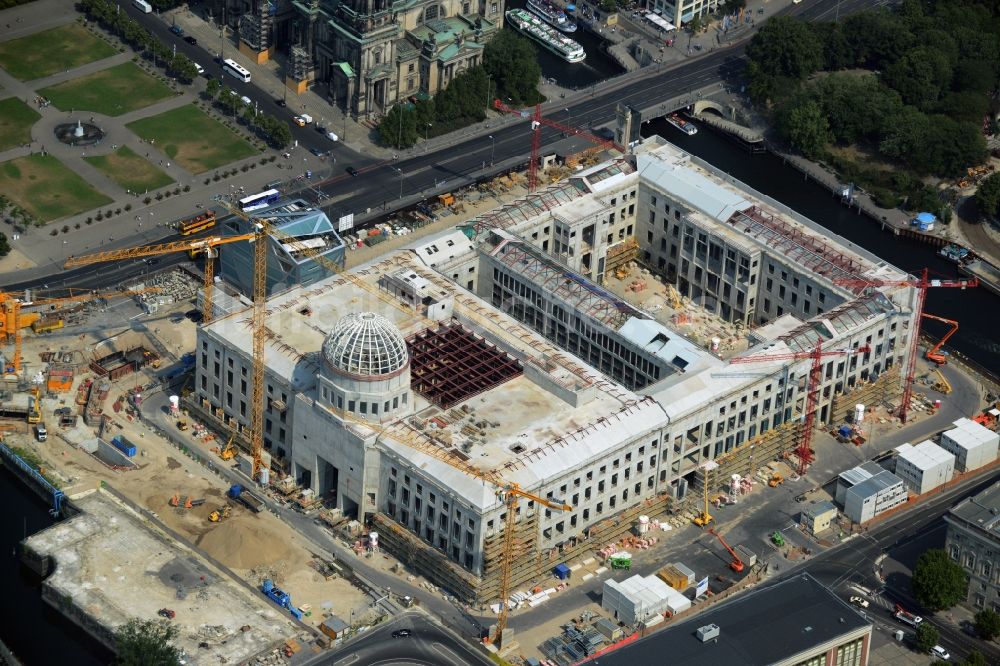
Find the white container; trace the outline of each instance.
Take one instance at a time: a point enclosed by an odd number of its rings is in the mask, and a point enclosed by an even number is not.
[[[368,536],[370,545],[373,548],[378,548],[378,542],[379,534],[376,532],[370,532]]]
[[[179,411],[179,396],[175,395],[169,396],[170,408],[171,412],[175,413]]]
[[[638,523],[637,527],[639,535],[645,535],[649,530],[649,526],[650,520],[648,516],[642,515],[638,519]]]
[[[720,348],[721,344],[721,339],[717,337],[711,337],[711,352],[718,352]]]
[[[859,423],[863,422],[865,414],[865,404],[856,404],[855,407],[854,419],[855,423]]]
[[[259,481],[262,486],[267,486],[269,483],[269,469],[266,467],[262,467],[259,472]]]

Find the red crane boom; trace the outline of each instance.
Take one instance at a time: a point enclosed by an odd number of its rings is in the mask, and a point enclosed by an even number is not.
[[[834,350],[822,351],[822,339],[818,339],[814,349],[808,351],[753,355],[731,358],[730,363],[750,363],[770,361],[812,359],[808,380],[803,426],[796,453],[799,460],[798,475],[804,475],[814,458],[811,442],[819,396],[823,357],[869,353],[871,347],[865,346],[854,349]]]
[[[922,315],[923,318],[935,320],[949,325],[950,329],[944,335],[932,348],[927,351],[925,355],[927,359],[939,365],[945,365],[947,362],[947,357],[939,351],[946,343],[959,329],[959,325],[957,321],[948,319],[924,312]]]
[[[745,569],[745,564],[733,548],[731,548],[721,535],[712,528],[708,528],[708,532],[716,536],[720,542],[728,552],[733,559],[728,566],[735,572],[740,573]]]
[[[912,396],[916,360],[919,349],[919,330],[928,288],[958,288],[963,289],[977,287],[979,283],[977,278],[950,280],[930,279],[928,269],[924,268],[920,273],[920,277],[903,280],[889,280],[873,279],[869,280],[847,279],[834,279],[833,282],[838,285],[856,288],[873,288],[887,286],[912,287],[918,289],[917,302],[914,311],[914,322],[915,329],[912,333],[904,380],[903,393],[898,413],[902,423],[906,422]]]
[[[543,117],[541,113],[541,105],[537,104],[532,112],[521,110],[507,106],[497,98],[493,104],[495,109],[502,112],[517,115],[523,118],[530,118],[532,136],[531,155],[529,165],[529,191],[534,192],[537,186],[537,172],[539,159],[540,141],[540,130],[542,125],[548,126],[571,135],[579,136],[593,143],[597,146],[608,149],[614,149],[625,152],[622,146],[613,141],[602,138],[587,131]]]

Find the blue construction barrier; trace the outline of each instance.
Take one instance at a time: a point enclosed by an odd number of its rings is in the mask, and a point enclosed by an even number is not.
[[[51,514],[56,515],[60,513],[62,508],[62,503],[65,496],[63,492],[57,488],[42,475],[33,466],[18,455],[5,444],[0,443],[0,455],[6,461],[11,463],[39,484],[44,490],[52,495],[53,507],[50,511]]]

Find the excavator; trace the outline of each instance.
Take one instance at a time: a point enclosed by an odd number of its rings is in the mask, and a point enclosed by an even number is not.
[[[232,433],[223,448],[217,451],[218,454],[222,460],[228,461],[234,458],[238,452],[234,445],[235,433]]]
[[[926,353],[926,359],[940,365],[945,365],[947,362],[947,356],[939,351],[945,344],[959,329],[959,325],[957,321],[951,320],[923,312],[922,317],[941,322],[951,326],[950,330]]]
[[[225,505],[219,509],[212,511],[208,517],[209,521],[218,523],[223,521],[229,517],[231,512],[231,508],[229,505]]]

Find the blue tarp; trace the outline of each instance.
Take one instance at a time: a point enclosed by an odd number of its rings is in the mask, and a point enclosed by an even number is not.
[[[936,217],[934,214],[927,212],[922,212],[917,214],[916,218],[915,218],[918,223],[931,223],[936,222]]]

